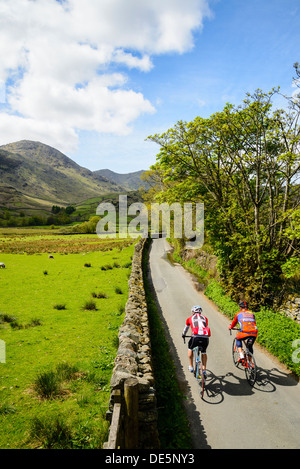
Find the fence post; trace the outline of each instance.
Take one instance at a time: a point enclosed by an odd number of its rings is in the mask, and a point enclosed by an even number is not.
[[[139,388],[139,384],[137,378],[129,378],[125,380],[124,387],[125,409],[125,449],[138,449],[139,438],[138,417],[138,410]]]

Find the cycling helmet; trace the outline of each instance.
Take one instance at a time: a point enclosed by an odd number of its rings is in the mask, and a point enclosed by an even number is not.
[[[241,307],[243,309],[248,309],[248,303],[246,301],[242,301],[239,303],[239,307]]]
[[[198,306],[193,306],[191,312],[194,314],[199,313],[199,315],[202,311],[202,308],[201,307],[197,305]]]

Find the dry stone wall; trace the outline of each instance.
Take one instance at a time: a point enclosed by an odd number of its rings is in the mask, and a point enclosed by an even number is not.
[[[295,295],[289,295],[289,296],[285,303],[282,307],[280,312],[286,316],[300,323],[300,298]]]
[[[144,449],[154,449],[159,447],[159,440],[157,428],[157,418],[156,395],[151,356],[151,347],[147,305],[143,281],[142,256],[147,239],[142,239],[136,244],[132,262],[132,268],[129,283],[129,294],[125,309],[125,317],[122,325],[119,331],[119,345],[112,375],[111,382],[111,393],[110,408],[109,412],[112,412],[113,406],[113,396],[115,390],[121,390],[121,396],[124,391],[124,382],[129,378],[134,378],[138,380],[139,386],[139,402],[138,409],[139,431],[139,448]]]

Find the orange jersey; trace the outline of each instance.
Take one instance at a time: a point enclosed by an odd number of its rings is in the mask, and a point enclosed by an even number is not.
[[[236,314],[234,319],[230,327],[233,328],[238,322],[240,326],[240,330],[237,334],[236,338],[238,339],[242,339],[248,336],[252,336],[257,337],[257,328],[255,320],[255,316],[251,311],[245,310],[246,311],[241,311]]]

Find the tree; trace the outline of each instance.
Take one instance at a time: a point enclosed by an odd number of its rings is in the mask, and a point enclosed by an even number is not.
[[[205,217],[206,235],[218,256],[223,283],[231,294],[248,297],[253,303],[274,303],[274,290],[278,299],[281,295],[284,282],[281,266],[290,258],[296,256],[299,239],[291,237],[287,231],[291,228],[293,214],[300,204],[298,179],[300,166],[299,149],[300,144],[299,117],[299,108],[292,107],[287,111],[280,110],[272,111],[272,98],[279,90],[273,90],[267,95],[258,89],[252,97],[249,93],[241,106],[226,105],[223,111],[217,113],[206,119],[199,117],[188,123],[178,122],[174,128],[161,135],[155,135],[148,138],[160,146],[155,172],[164,172],[164,182],[169,184],[157,194],[157,198],[172,202],[176,199],[182,202],[186,200],[203,201],[205,205]]]
[[[65,210],[65,211],[67,215],[71,215],[76,210],[75,207],[71,206],[67,206]]]

